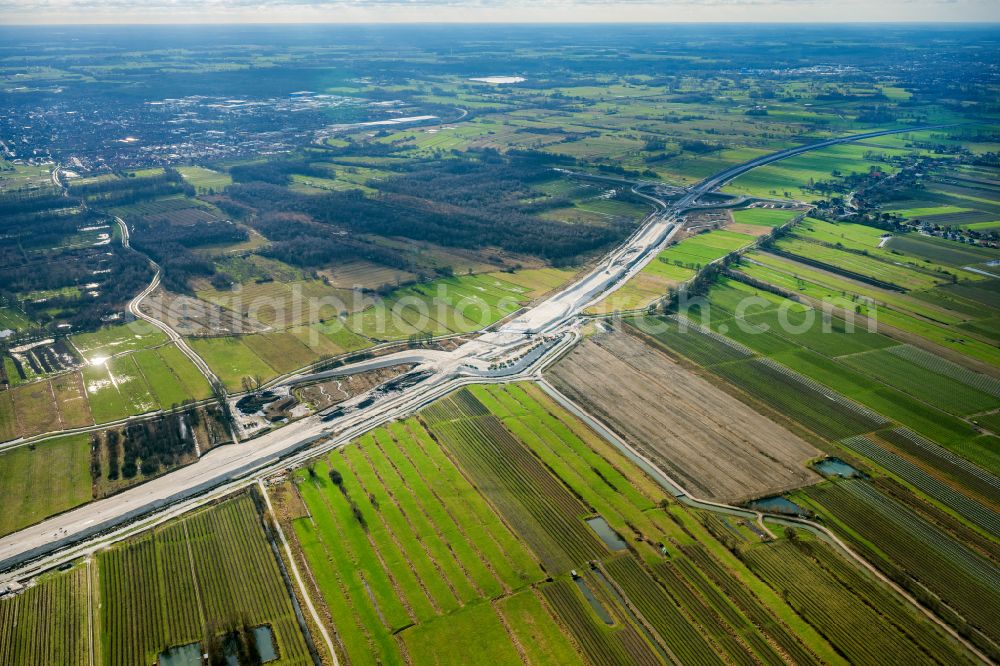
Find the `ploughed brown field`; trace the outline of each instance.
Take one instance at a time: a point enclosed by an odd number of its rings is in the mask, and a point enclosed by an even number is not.
[[[775,493],[817,482],[821,479],[805,465],[806,461],[822,454],[815,447],[629,334],[618,330],[590,336],[550,370],[547,378],[566,395],[615,431],[696,497],[732,502]]]

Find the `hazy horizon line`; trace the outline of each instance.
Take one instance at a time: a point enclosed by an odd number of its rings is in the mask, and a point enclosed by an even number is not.
[[[972,28],[1000,28],[1000,21],[948,20],[923,19],[904,21],[896,20],[816,21],[788,20],[756,21],[724,20],[619,21],[589,20],[584,19],[569,21],[512,20],[508,21],[442,21],[438,20],[384,21],[251,21],[194,21],[190,22],[162,21],[112,22],[70,22],[62,23],[30,22],[6,22],[0,29],[18,27],[148,27],[179,27],[216,26],[221,27],[254,26],[309,27],[363,26],[521,26],[576,26],[599,25],[630,26],[682,25],[783,26],[883,26],[890,25],[935,27],[943,24],[949,26],[966,26]]]

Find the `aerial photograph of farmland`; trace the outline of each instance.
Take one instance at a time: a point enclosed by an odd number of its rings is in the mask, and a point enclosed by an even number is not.
[[[0,0],[0,666],[508,666],[1000,665],[1000,8],[994,0],[848,0],[826,3],[781,0]]]

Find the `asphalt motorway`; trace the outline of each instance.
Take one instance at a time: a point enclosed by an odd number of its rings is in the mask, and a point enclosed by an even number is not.
[[[933,128],[921,127],[858,134],[777,152],[724,171],[690,188],[682,197],[668,205],[656,201],[657,209],[624,244],[604,258],[591,273],[499,328],[446,353],[411,350],[339,368],[338,372],[368,370],[373,362],[383,367],[387,360],[420,364],[418,369],[429,373],[426,379],[397,394],[384,396],[362,409],[355,405],[360,400],[348,401],[346,415],[328,422],[312,416],[244,443],[212,450],[197,462],[111,497],[81,506],[0,539],[0,571],[5,571],[4,579],[22,576],[29,562],[35,570],[40,560],[47,564],[109,539],[108,533],[125,534],[121,526],[139,519],[148,521],[158,513],[191,508],[214,497],[219,490],[243,484],[348,441],[385,422],[408,415],[435,398],[469,382],[506,381],[529,376],[574,341],[581,310],[608,295],[645,267],[678,230],[677,213],[695,202],[698,198],[753,168],[819,148],[896,133]],[[494,359],[516,353],[539,335],[555,341],[529,363],[513,363],[507,375],[484,372]]]

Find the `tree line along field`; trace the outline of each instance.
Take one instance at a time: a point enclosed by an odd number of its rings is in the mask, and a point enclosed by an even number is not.
[[[215,446],[229,442],[229,435],[214,408],[202,407],[103,430],[62,436],[0,450],[0,484],[8,494],[7,504],[9,509],[0,516],[0,535],[8,534],[96,499],[102,498],[175,468],[192,462]]]
[[[208,636],[222,634],[244,625],[270,627],[279,664],[313,664],[306,640],[296,620],[292,600],[253,500],[245,493],[104,549],[93,557],[77,562],[68,572],[55,572],[39,577],[25,593],[0,599],[0,611],[6,630],[0,634],[0,653],[5,664],[36,664],[40,655],[52,657],[44,663],[78,664],[139,665],[152,663],[164,649],[202,641],[202,649]]]
[[[690,510],[668,498],[663,490],[617,450],[561,408],[534,384],[466,388],[432,404],[414,417],[379,428],[305,468],[275,490],[279,518],[295,536],[295,559],[308,569],[311,594],[331,623],[339,658],[349,663],[468,663],[470,648],[480,658],[503,663],[659,664],[664,663],[846,663],[843,652],[875,641],[943,664],[965,660],[959,649],[893,594],[829,550],[827,557],[847,572],[811,574],[836,594],[818,595],[813,607],[801,610],[785,600],[783,584],[753,573],[748,553],[772,549],[737,519]],[[866,610],[851,631],[819,634],[816,614],[841,613],[855,603]],[[600,515],[619,538],[609,546],[583,519]],[[870,654],[854,663],[874,663]]]

